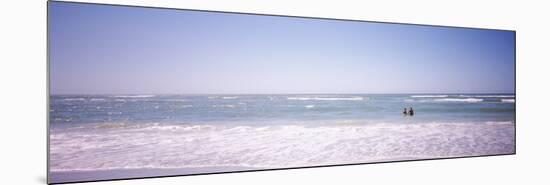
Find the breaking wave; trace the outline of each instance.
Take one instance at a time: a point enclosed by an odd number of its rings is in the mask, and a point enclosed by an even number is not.
[[[501,102],[511,103],[515,103],[515,99],[501,99]]]
[[[413,95],[409,97],[418,98],[444,98],[449,96],[447,95]]]
[[[298,125],[259,126],[199,125],[170,125],[154,124],[138,126],[115,124],[98,129],[52,130],[50,138],[51,171],[97,170],[116,169],[167,168],[184,168],[202,166],[236,166],[266,168],[273,168],[356,163],[405,159],[419,159],[464,156],[506,154],[515,153],[515,123],[509,122],[403,124],[384,123],[365,125],[325,126],[314,127]]]
[[[476,102],[482,102],[483,100],[484,99],[472,98],[443,98],[441,99],[436,99],[433,101],[448,102],[469,102],[473,103]]]
[[[83,98],[67,98],[63,99],[63,101],[84,101],[87,99]]]
[[[155,97],[155,95],[116,95],[118,96],[114,96],[112,97],[121,98],[148,98]]]
[[[513,98],[516,96],[514,95],[459,95],[459,97],[466,97],[483,98]]]

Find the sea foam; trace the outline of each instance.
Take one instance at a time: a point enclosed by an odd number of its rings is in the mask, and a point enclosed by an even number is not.
[[[483,123],[444,123],[398,124],[386,123],[363,125],[329,126],[308,127],[299,125],[260,126],[230,125],[171,125],[153,124],[137,126],[113,124],[117,126],[92,129],[52,130],[50,137],[50,163],[51,171],[86,171],[116,169],[165,168],[180,168],[226,166],[239,166],[261,168],[276,168],[318,165],[344,164],[407,159],[418,159],[482,155],[509,154],[515,152],[515,124],[511,122],[485,122]]]

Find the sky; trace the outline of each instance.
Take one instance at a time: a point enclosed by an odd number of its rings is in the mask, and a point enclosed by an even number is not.
[[[49,45],[50,93],[55,94],[273,94],[318,93],[515,93],[515,31],[458,28],[319,19],[223,13],[100,5],[59,2],[49,2]]]

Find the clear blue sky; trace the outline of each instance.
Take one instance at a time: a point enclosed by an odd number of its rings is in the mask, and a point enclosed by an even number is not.
[[[144,94],[231,93],[513,93],[515,88],[515,33],[510,31],[471,29],[312,19],[189,11],[97,5],[56,2],[49,2],[50,33],[50,90],[52,94]]]

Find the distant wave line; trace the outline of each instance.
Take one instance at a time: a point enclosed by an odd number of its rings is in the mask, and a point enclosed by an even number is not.
[[[483,100],[484,99],[472,98],[444,98],[442,99],[436,99],[433,101],[453,102],[482,102]]]
[[[114,96],[112,97],[121,98],[146,98],[155,97],[155,95],[116,95],[118,96]]]
[[[299,100],[304,101],[311,100],[328,101],[361,101],[365,99],[362,97],[287,97],[287,100]]]
[[[501,102],[511,103],[515,103],[515,99],[501,99]]]
[[[444,98],[449,96],[447,95],[413,95],[410,97],[417,98]]]

